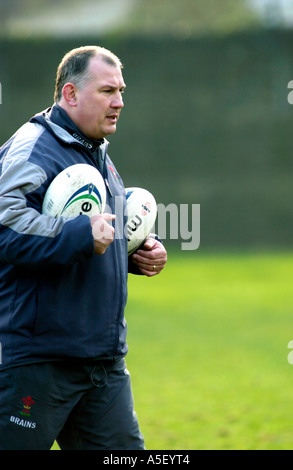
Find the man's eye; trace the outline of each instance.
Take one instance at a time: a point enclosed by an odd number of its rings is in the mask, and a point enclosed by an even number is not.
[[[110,94],[115,93],[116,91],[112,89],[106,89],[102,91],[105,92],[103,93]],[[122,94],[124,93],[125,89],[123,88],[119,90],[119,93]]]

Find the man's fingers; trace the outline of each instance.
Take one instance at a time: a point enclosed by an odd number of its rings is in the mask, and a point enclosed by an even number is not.
[[[96,254],[104,254],[107,248],[114,240],[114,230],[113,226],[109,222],[114,220],[116,216],[112,214],[99,214],[101,215],[91,217],[92,232],[94,240],[95,250]]]
[[[142,249],[139,249],[136,253],[132,255],[132,259],[135,264],[140,268],[141,273],[149,277],[154,276],[158,274],[163,270],[165,265],[167,261],[167,253],[164,247],[157,241],[152,239],[148,239],[145,243]]]
[[[109,222],[115,220],[116,216],[115,214],[105,213],[101,214],[99,214],[91,217],[91,223],[92,227],[98,220],[99,222],[104,221]]]
[[[115,214],[105,213],[103,214],[101,214],[105,221],[107,221],[107,222],[115,220],[116,216]]]

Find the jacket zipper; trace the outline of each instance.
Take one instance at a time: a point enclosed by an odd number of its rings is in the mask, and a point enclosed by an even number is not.
[[[102,150],[100,149],[103,153],[103,154],[102,158],[104,163],[103,176],[106,186],[111,197],[113,198],[113,194],[110,187],[107,177],[106,160],[107,151],[108,147],[108,144],[106,144]]]
[[[104,180],[107,188],[109,192],[111,197],[113,197],[113,196],[109,183],[107,178],[105,176]]]

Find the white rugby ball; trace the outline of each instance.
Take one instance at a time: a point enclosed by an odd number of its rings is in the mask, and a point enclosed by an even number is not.
[[[74,218],[80,215],[87,215],[90,217],[104,212],[106,201],[106,190],[104,181],[99,171],[93,166],[86,164],[75,164],[65,169],[56,176],[49,186],[47,190],[43,201],[42,212],[47,215],[57,217],[63,216],[67,218]]]
[[[134,253],[146,239],[150,234],[156,220],[157,214],[157,206],[155,198],[150,192],[145,189],[136,187],[126,188],[127,212],[127,224],[125,230],[125,234],[128,241],[128,253],[129,255]]]

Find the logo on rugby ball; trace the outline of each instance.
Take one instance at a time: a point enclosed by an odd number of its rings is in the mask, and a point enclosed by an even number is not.
[[[127,212],[127,216],[128,218],[125,233],[128,243],[128,254],[131,254],[138,249],[149,235],[156,219],[157,213],[157,204],[152,194],[148,191],[142,188],[126,188]]]
[[[79,201],[83,201],[81,207],[82,212],[89,213],[92,209],[92,203],[97,204],[95,205],[102,206],[102,198],[100,193],[96,187],[92,183],[87,185],[86,185],[78,190],[69,198],[61,212],[62,214],[73,204]]]

